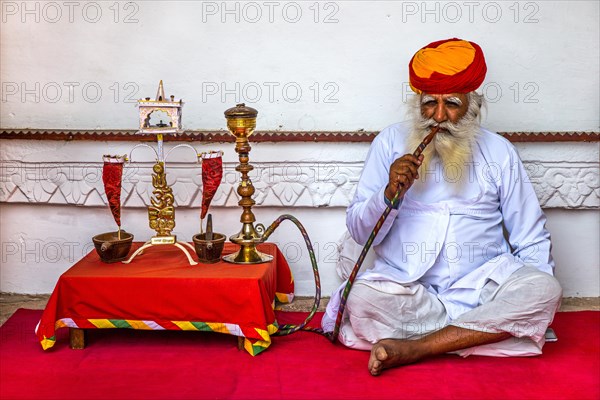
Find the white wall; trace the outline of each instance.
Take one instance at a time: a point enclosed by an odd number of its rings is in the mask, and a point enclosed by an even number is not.
[[[137,123],[136,99],[155,95],[157,82],[163,78],[167,93],[185,99],[183,118],[186,129],[224,129],[223,111],[242,100],[259,110],[258,130],[378,130],[403,118],[408,91],[407,64],[414,51],[431,41],[457,36],[480,43],[488,61],[488,74],[482,89],[490,104],[483,124],[496,131],[597,131],[599,127],[599,3],[595,1],[486,1],[464,2],[382,1],[171,2],[167,1],[77,2],[0,1],[0,127],[51,129],[136,129]],[[63,271],[87,249],[92,235],[114,229],[96,177],[83,174],[98,171],[101,154],[126,153],[133,144],[113,142],[0,141],[0,208],[2,255],[0,291],[47,294]],[[324,295],[337,285],[329,251],[342,234],[344,207],[351,194],[369,144],[259,144],[253,149],[252,160],[260,164],[256,174],[265,173],[257,217],[266,224],[285,211],[297,215],[320,247]],[[548,210],[550,229],[554,236],[558,275],[568,296],[599,296],[598,225],[597,209],[600,196],[598,178],[598,144],[519,144],[519,150],[530,168],[539,198]],[[196,233],[197,183],[184,172],[192,167],[182,153],[177,169],[178,225],[181,236],[187,238]],[[148,199],[148,163],[140,165],[141,183],[126,183],[140,191],[125,208],[124,223],[140,240],[150,237],[143,205]],[[226,234],[236,231],[238,211],[233,197],[226,197],[233,184],[231,180],[216,201],[217,222]],[[274,236],[287,248],[297,280],[298,295],[312,292],[306,255],[295,261],[292,252],[301,239]],[[297,164],[306,182],[282,178],[288,166]],[[226,150],[225,161],[231,166],[236,160],[231,144],[201,145]],[[314,178],[320,170],[326,177],[333,162],[338,169],[333,181]],[[283,225],[280,232],[294,232],[294,227]]]
[[[224,2],[218,1],[44,2],[2,1],[1,47],[2,127],[77,129],[136,129],[137,118],[131,101],[148,96],[154,97],[158,80],[164,79],[167,93],[185,99],[184,124],[188,129],[222,129],[223,111],[242,99],[259,109],[259,130],[378,130],[403,116],[405,98],[410,92],[407,85],[407,63],[417,49],[432,41],[452,37],[466,38],[482,45],[490,68],[482,89],[491,103],[487,126],[498,131],[573,131],[598,129],[599,39],[599,3],[595,1],[480,1],[469,2],[376,1],[326,1]]]
[[[600,237],[599,233],[600,215],[597,210],[578,211],[554,209],[546,210],[548,220],[547,227],[551,233],[553,246],[552,252],[556,265],[556,276],[563,288],[564,295],[568,297],[588,297],[600,295]]]

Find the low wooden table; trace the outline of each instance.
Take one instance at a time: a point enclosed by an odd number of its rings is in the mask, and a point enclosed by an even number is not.
[[[282,254],[274,244],[266,243],[258,246],[259,250],[274,257],[271,262],[249,265],[239,265],[222,262],[190,266],[186,258],[178,249],[171,246],[158,246],[148,249],[130,264],[115,263],[109,264],[101,262],[96,252],[92,251],[60,277],[44,311],[36,332],[43,349],[51,348],[56,341],[55,330],[64,327],[70,328],[70,341],[73,348],[85,348],[85,329],[125,328],[151,330],[190,330],[219,332],[238,336],[238,346],[246,349],[250,354],[255,355],[267,348],[271,342],[270,335],[278,330],[273,308],[275,299],[283,303],[293,300],[294,284],[289,267]],[[223,255],[228,254],[238,250],[234,244],[226,243]],[[132,251],[143,244],[134,243]]]
[[[85,336],[86,330],[81,328],[69,328],[69,337],[70,345],[71,349],[84,349],[86,345],[86,341]],[[244,343],[245,339],[241,336],[237,336],[237,344],[238,350],[242,350],[244,347]]]

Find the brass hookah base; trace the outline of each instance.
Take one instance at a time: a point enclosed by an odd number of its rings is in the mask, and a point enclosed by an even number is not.
[[[248,153],[240,153],[240,157],[241,163],[235,168],[242,173],[242,180],[237,190],[242,199],[238,203],[243,209],[240,221],[242,224],[242,228],[239,233],[234,235],[229,238],[231,242],[240,246],[240,250],[232,254],[223,257],[223,261],[239,264],[254,264],[272,261],[273,257],[258,251],[255,246],[265,241],[264,233],[266,228],[261,224],[254,225],[255,217],[251,209],[255,203],[252,197],[255,190],[251,181],[248,176],[248,172],[254,168],[248,163]]]
[[[271,261],[273,256],[265,254],[257,250],[256,246],[264,241],[261,234],[257,232],[257,231],[251,223],[244,223],[241,231],[236,235],[231,236],[229,239],[231,242],[240,246],[240,250],[229,255],[223,257],[224,261],[237,264],[257,264]],[[257,229],[264,233],[264,228],[262,224],[258,224]]]

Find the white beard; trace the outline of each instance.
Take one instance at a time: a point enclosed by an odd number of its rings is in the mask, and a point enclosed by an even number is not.
[[[441,163],[443,174],[442,179],[455,183],[460,187],[468,174],[468,167],[472,161],[473,145],[480,131],[479,117],[480,105],[475,101],[471,101],[467,113],[455,124],[448,121],[439,124],[441,129],[434,137],[432,141],[423,152],[424,159],[419,171],[419,180],[422,184],[433,177],[424,172],[429,171],[430,162]],[[430,132],[432,127],[438,125],[434,119],[425,119],[422,115],[420,109],[420,96],[414,96],[417,100],[412,109],[412,119],[413,125],[407,141],[410,151],[414,151]],[[432,170],[437,170],[434,163]]]

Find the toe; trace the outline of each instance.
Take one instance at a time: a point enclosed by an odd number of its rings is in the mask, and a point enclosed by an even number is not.
[[[388,354],[384,346],[380,345],[373,349],[373,352],[376,359],[383,362],[384,361],[388,358]]]
[[[387,352],[383,346],[378,344],[379,345],[375,345],[371,352],[368,365],[369,372],[374,376],[379,375],[384,367],[384,362],[388,357]]]
[[[376,361],[369,367],[369,371],[371,375],[376,376],[380,374],[382,370],[382,364],[380,361]]]

